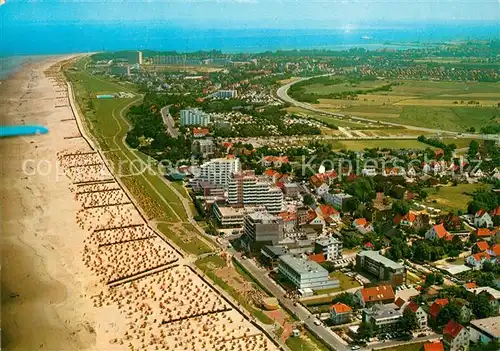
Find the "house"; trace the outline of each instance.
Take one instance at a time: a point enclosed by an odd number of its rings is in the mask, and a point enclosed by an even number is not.
[[[493,232],[488,228],[477,228],[475,232],[476,235],[478,239],[484,239],[489,240],[493,234]]]
[[[323,196],[325,194],[329,192],[329,185],[326,183],[322,183],[316,190],[316,194],[319,196]]]
[[[352,310],[348,305],[341,303],[336,303],[330,307],[330,313],[333,324],[342,324],[347,323],[351,321],[353,311]]]
[[[495,315],[500,313],[500,291],[490,287],[477,287],[475,288],[467,289],[469,292],[475,295],[483,294],[487,296],[492,310],[495,311]]]
[[[484,241],[479,241],[475,243],[472,247],[472,252],[473,254],[478,253],[485,251],[489,249],[489,244],[488,242],[483,240]]]
[[[415,167],[410,167],[408,171],[406,173],[407,176],[412,178],[417,176],[417,172],[418,173]]]
[[[276,167],[280,167],[284,164],[290,163],[287,156],[264,156],[262,162],[263,167],[268,167],[272,166]]]
[[[397,308],[394,304],[384,305],[377,304],[367,308],[363,309],[363,321],[372,325],[377,331],[378,334],[383,333],[395,331],[399,329],[399,323],[403,315],[402,311]]]
[[[209,134],[209,129],[205,128],[194,128],[192,131],[193,137],[197,138],[204,137]]]
[[[374,229],[372,224],[364,218],[358,218],[353,221],[352,226],[356,228],[361,234],[365,234],[369,232],[372,232]]]
[[[480,170],[482,169],[478,169],[475,171],[471,171],[470,174],[471,177],[480,178],[484,177],[484,173]]]
[[[381,285],[376,287],[363,288],[359,289],[356,293],[356,297],[357,297],[362,307],[366,307],[375,304],[382,304],[394,302],[395,298],[395,294],[393,289],[391,285]]]
[[[412,211],[410,211],[404,215],[397,214],[394,218],[393,220],[394,224],[403,226],[408,227],[412,227],[415,222],[416,222],[418,215],[418,214]]]
[[[492,228],[493,226],[493,221],[489,213],[482,209],[478,211],[477,211],[474,216],[474,226],[477,228]]]
[[[377,175],[377,171],[375,167],[364,167],[362,171],[362,175],[370,177],[375,176]]]
[[[318,215],[322,217],[325,221],[327,223],[331,223],[335,221],[337,222],[340,221],[340,212],[338,211],[333,207],[329,205],[321,205],[317,207],[316,211]]]
[[[425,234],[425,239],[430,240],[442,239],[447,240],[453,236],[445,229],[443,223],[432,226]]]
[[[434,342],[428,342],[424,344],[424,351],[444,351],[444,347],[441,341],[436,341]]]
[[[450,213],[448,215],[443,218],[443,222],[446,229],[449,230],[460,230],[462,227],[462,221],[459,216],[455,215],[457,214]]]
[[[292,212],[285,211],[278,214],[283,220],[283,228],[286,233],[289,232],[293,232],[298,226],[298,222],[296,213]]]
[[[442,299],[436,299],[429,309],[429,318],[434,321],[436,321],[440,311],[441,311],[441,309],[449,303],[449,300],[446,298]]]
[[[495,262],[498,263],[500,262],[500,244],[493,244],[488,250],[487,248],[487,253],[491,256],[495,258]]]
[[[393,168],[386,168],[384,169],[382,174],[385,176],[404,176],[406,175],[406,171],[401,167],[395,167]]]
[[[492,257],[486,252],[481,252],[471,255],[466,258],[466,264],[475,270],[481,270],[485,261],[490,261]]]
[[[423,310],[423,308],[413,301],[409,301],[409,302],[404,305],[403,304],[402,310],[405,311],[406,309],[410,309],[416,316],[419,325],[419,329],[426,329],[427,327],[427,323],[428,317],[427,313]]]
[[[321,173],[318,173],[310,177],[310,182],[313,186],[317,187],[324,183],[328,183],[326,184],[329,185],[333,183],[337,179],[338,175],[334,170],[329,171]]]
[[[450,320],[446,325],[443,331],[443,343],[445,350],[450,351],[467,351],[469,347],[469,332],[465,327],[453,320]]]

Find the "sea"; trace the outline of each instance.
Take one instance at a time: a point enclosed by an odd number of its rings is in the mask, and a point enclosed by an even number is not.
[[[434,43],[483,39],[498,39],[498,27],[496,23],[487,22],[483,23],[472,22],[439,24],[431,23],[415,23],[343,29],[255,29],[250,28],[228,29],[213,29],[172,26],[167,23],[122,23],[118,22],[108,23],[83,23],[76,22],[57,24],[31,23],[10,23],[3,26],[0,35],[2,44],[0,48],[1,69],[0,77],[4,77],[26,60],[26,56],[86,52],[148,49],[162,51],[191,52],[201,50],[218,50],[229,53],[244,52],[251,53],[281,50],[319,49],[342,50],[357,47],[361,47],[371,50],[386,48],[405,49],[425,46]]]

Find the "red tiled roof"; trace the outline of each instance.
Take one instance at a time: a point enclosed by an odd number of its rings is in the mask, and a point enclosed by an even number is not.
[[[465,288],[468,289],[476,288],[477,286],[478,285],[474,282],[470,282],[465,284]]]
[[[293,221],[297,219],[297,218],[296,214],[292,212],[288,212],[284,211],[285,212],[281,212],[279,215],[284,221],[285,222]]]
[[[288,163],[289,161],[287,156],[265,156],[264,159],[265,161],[270,162],[275,162]]]
[[[367,220],[364,218],[359,218],[354,220],[354,224],[357,226],[363,226],[367,224]]]
[[[326,261],[325,257],[323,253],[319,253],[317,254],[312,254],[308,256],[308,259],[317,263],[322,263]]]
[[[436,232],[437,236],[440,238],[444,238],[449,235],[449,234],[445,228],[444,227],[443,223],[440,224],[432,226]]]
[[[454,339],[461,331],[464,327],[460,324],[453,320],[450,320],[446,325],[443,331],[443,335],[446,336],[451,337],[449,338]]]
[[[479,237],[488,237],[492,234],[490,230],[487,228],[478,228],[476,231],[476,235]]]
[[[410,301],[407,306],[406,308],[410,308],[411,311],[415,313],[416,313],[419,308],[419,305],[413,301]]]
[[[495,209],[490,212],[490,214],[492,217],[496,216],[500,216],[500,206],[497,206]]]
[[[375,302],[388,300],[392,299],[393,300],[395,296],[393,289],[391,285],[383,285],[374,287],[366,288],[359,289],[364,302]]]
[[[205,128],[194,128],[192,131],[193,135],[205,135],[209,133],[209,129]]]
[[[326,217],[330,217],[330,216],[339,214],[339,211],[338,211],[333,207],[329,205],[321,205],[320,208],[320,210],[323,216]]]
[[[400,297],[398,297],[395,302],[395,303],[398,307],[402,307],[406,302],[405,300]]]
[[[352,309],[347,305],[339,302],[331,306],[330,309],[335,311],[338,314],[352,312]]]
[[[438,318],[437,317],[441,309],[449,303],[449,300],[447,299],[436,299],[434,303],[431,306],[429,310],[429,314],[434,318]]]
[[[424,351],[444,351],[444,349],[443,345],[441,341],[438,341],[434,342],[429,342],[424,344]]]
[[[490,249],[494,256],[500,256],[500,244],[496,244],[492,246],[491,249]]]
[[[480,251],[484,251],[488,249],[489,247],[489,245],[487,241],[479,241],[481,242],[476,242],[476,244],[475,244],[478,248]]]
[[[481,216],[487,212],[483,209],[481,209],[476,212],[476,216]]]
[[[272,169],[268,169],[264,171],[264,173],[266,176],[273,177],[279,175],[279,172],[276,171]]]
[[[492,257],[486,252],[481,252],[471,256],[477,261],[481,261],[483,259],[489,259]]]

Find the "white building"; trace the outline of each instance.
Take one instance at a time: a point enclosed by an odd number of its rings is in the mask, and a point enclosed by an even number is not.
[[[336,193],[338,194],[333,194],[333,196],[331,198],[332,205],[337,209],[339,210],[343,210],[343,208],[345,205],[345,204],[352,196],[348,194],[342,193]]]
[[[241,164],[238,158],[225,157],[227,158],[219,158],[213,159],[207,162],[200,166],[200,172],[197,178],[211,183],[216,185],[220,185],[227,186],[228,180],[230,176],[233,172],[241,172]]]
[[[301,258],[289,255],[284,255],[279,257],[278,274],[279,274],[285,277],[289,280],[299,289],[310,289],[317,290],[335,288],[339,288],[339,280],[335,279],[330,279],[328,271],[317,263],[313,261],[306,260]]]
[[[142,65],[143,63],[143,55],[142,51],[138,51],[138,61],[139,65]]]
[[[500,341],[500,316],[495,316],[495,317],[473,320],[470,323],[469,331],[470,335],[470,341],[478,344],[482,343],[486,344],[494,340]]]
[[[327,261],[333,261],[342,258],[343,243],[338,239],[333,237],[326,238],[320,239],[315,242],[315,253],[324,253]]]
[[[210,122],[210,115],[206,113],[199,109],[185,109],[180,111],[180,121],[181,125],[185,126],[190,125],[196,125],[207,126]]]
[[[271,183],[256,176],[253,171],[245,171],[243,172],[235,172],[230,175],[227,181],[228,195],[228,202],[231,206],[240,207],[261,205],[265,206],[270,213],[277,213],[281,212],[283,205],[283,194],[281,190]]]
[[[478,210],[474,216],[474,226],[477,228],[489,228],[493,227],[493,221],[489,213],[484,210]]]
[[[237,91],[235,90],[217,90],[219,91],[215,92],[213,96],[217,98],[223,99],[227,99],[236,98],[237,96]]]
[[[245,212],[243,209],[236,209],[231,207],[225,206],[221,206],[218,204],[214,204],[213,208],[213,212],[219,224],[224,227],[241,227],[243,224]]]

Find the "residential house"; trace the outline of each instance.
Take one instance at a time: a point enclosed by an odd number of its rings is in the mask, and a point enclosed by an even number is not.
[[[476,235],[478,239],[489,240],[495,235],[495,229],[493,230],[488,229],[490,228],[477,228],[475,232]]]
[[[264,156],[262,162],[263,167],[268,167],[272,166],[276,167],[280,167],[284,164],[290,163],[287,156]]]
[[[443,218],[443,222],[445,227],[448,231],[458,230],[462,229],[462,221],[459,216],[456,215],[450,212],[448,215]]]
[[[373,226],[370,222],[365,219],[367,218],[358,218],[353,221],[352,226],[356,228],[361,234],[365,234],[374,230]]]
[[[298,226],[297,215],[293,212],[284,211],[284,212],[279,213],[279,215],[283,220],[283,228],[285,233],[287,233],[295,231]]]
[[[381,285],[373,287],[365,288],[361,288],[356,292],[356,296],[359,301],[361,306],[364,307],[370,306],[376,304],[382,304],[394,302],[395,298],[395,294],[393,289],[391,285]]]
[[[392,168],[386,168],[384,169],[382,174],[385,176],[405,176],[406,174],[406,172],[404,168],[400,167],[396,167]]]
[[[490,287],[477,287],[475,288],[467,289],[469,292],[475,295],[483,294],[487,295],[492,311],[495,311],[495,315],[500,313],[500,291]]]
[[[485,176],[483,172],[482,173],[481,169],[477,169],[476,171],[471,171],[470,174],[471,177],[479,178],[483,178]]]
[[[432,226],[425,234],[425,239],[430,240],[435,240],[439,239],[450,240],[453,236],[445,229],[443,223]]]
[[[323,183],[318,187],[316,189],[316,193],[318,196],[322,196],[327,193],[329,192],[329,185],[327,183]]]
[[[469,331],[465,327],[453,320],[450,320],[446,325],[443,331],[443,343],[446,351],[467,351],[469,347]]]
[[[204,137],[209,134],[209,129],[199,127],[201,128],[194,128],[192,131],[193,137],[196,138]]]
[[[416,177],[418,173],[416,168],[414,167],[410,167],[406,173],[407,176],[411,178],[412,178]]]
[[[493,221],[489,213],[482,209],[478,211],[477,211],[474,216],[474,226],[477,228],[492,228],[493,226]]]
[[[427,313],[423,310],[423,308],[413,301],[409,301],[409,302],[404,305],[403,304],[402,310],[405,311],[406,309],[410,309],[413,313],[415,313],[419,326],[419,330],[426,329],[427,327],[427,323],[428,317]]]
[[[479,241],[475,243],[472,247],[472,253],[474,254],[482,252],[488,250],[490,245],[489,244],[488,242],[483,240],[484,241]]]
[[[440,311],[445,306],[449,303],[449,300],[446,298],[442,299],[436,299],[433,303],[429,309],[429,319],[435,322],[436,321]]]
[[[500,244],[493,244],[487,249],[487,253],[494,258],[496,263],[500,263]]]
[[[321,205],[316,208],[316,213],[324,219],[326,223],[338,222],[341,218],[340,217],[340,212],[338,211],[333,207],[329,205]]]
[[[486,252],[480,252],[475,254],[471,255],[466,258],[466,264],[475,270],[481,270],[485,261],[491,261],[491,255],[490,255]]]
[[[387,305],[381,305],[377,304],[367,308],[363,309],[363,321],[371,324],[380,333],[384,333],[394,331],[399,329],[399,323],[403,316],[403,312],[397,308],[397,306],[393,304]]]
[[[350,322],[353,314],[352,308],[345,304],[341,303],[336,303],[330,307],[330,313],[333,324],[342,324]]]

